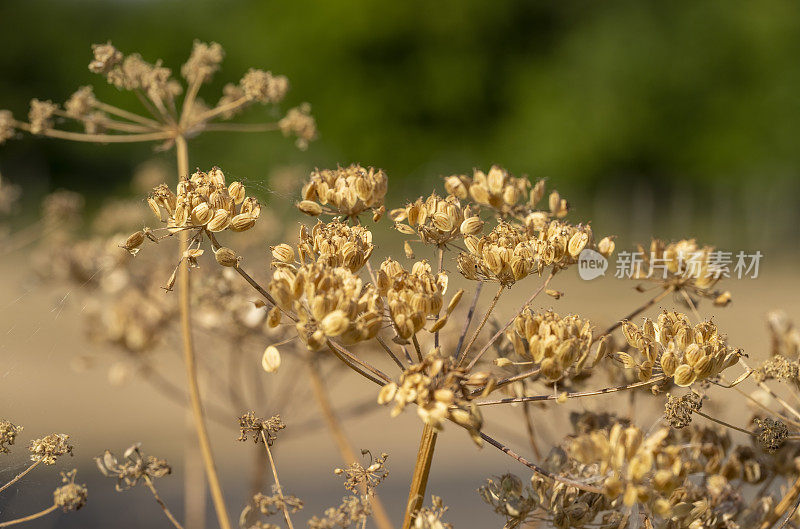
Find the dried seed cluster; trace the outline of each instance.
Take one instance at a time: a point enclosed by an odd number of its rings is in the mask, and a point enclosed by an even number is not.
[[[135,487],[142,480],[161,478],[171,473],[171,467],[166,460],[143,454],[140,449],[140,445],[136,444],[126,450],[121,461],[107,449],[101,457],[94,458],[98,468],[105,477],[113,477],[117,479],[116,490],[121,491]]]
[[[508,340],[513,344],[515,352],[524,359],[530,360],[540,366],[542,376],[550,382],[555,382],[566,376],[569,370],[577,374],[582,372],[586,364],[593,341],[591,324],[575,315],[563,317],[552,311],[543,312],[534,312],[529,307],[515,319],[513,326],[506,333]]]
[[[304,213],[314,216],[324,213],[354,218],[368,210],[373,210],[373,219],[377,220],[385,213],[384,199],[388,186],[388,178],[382,169],[366,168],[354,164],[344,168],[340,167],[334,170],[316,170],[311,173],[309,181],[303,186],[301,193],[303,199],[297,206]]]
[[[260,214],[260,206],[255,198],[246,196],[246,190],[239,181],[226,185],[224,173],[217,166],[207,172],[197,171],[188,178],[182,178],[178,185],[176,194],[165,184],[156,187],[148,200],[149,205],[159,219],[175,230],[204,227],[213,233],[228,229],[239,232],[252,228]]]
[[[702,405],[702,396],[698,393],[693,391],[680,396],[667,395],[667,401],[665,404],[665,409],[664,416],[671,426],[678,429],[684,428],[692,422],[692,413],[701,409]]]
[[[268,446],[272,446],[277,438],[277,433],[286,427],[279,414],[266,419],[257,418],[254,413],[251,411],[239,417],[240,433],[239,441],[246,441],[251,434],[256,444],[263,441],[260,435],[263,433],[266,438]]]
[[[467,279],[483,281],[496,281],[503,285],[509,286],[522,279],[535,270],[537,262],[535,258],[536,253],[530,237],[524,229],[516,227],[506,222],[500,222],[490,233],[479,238],[474,236],[467,236],[464,240],[468,253],[462,252],[458,257],[458,269]]]
[[[484,223],[477,214],[473,212],[469,206],[462,207],[460,200],[452,195],[442,199],[435,192],[425,199],[420,198],[404,207],[390,211],[390,217],[395,223],[395,228],[403,234],[412,235],[416,234],[423,243],[442,246],[465,235],[476,235],[481,231]]]
[[[763,448],[769,452],[774,452],[781,448],[786,440],[789,436],[789,432],[788,428],[783,422],[768,417],[766,418],[755,418],[753,422],[756,427],[756,438],[758,442]]]
[[[88,499],[88,490],[85,485],[75,484],[75,479],[77,470],[73,470],[66,473],[62,472],[61,474],[64,485],[56,489],[53,494],[54,500],[54,505],[66,512],[77,510],[85,506]]]
[[[444,296],[447,290],[448,278],[445,273],[434,274],[430,265],[425,260],[414,263],[410,272],[406,270],[395,260],[388,258],[382,263],[376,279],[379,293],[386,298],[390,316],[398,335],[405,341],[425,327],[428,317],[437,317],[442,308]],[[452,308],[448,307],[448,315],[456,305],[451,303]],[[441,328],[442,323],[436,329]]]
[[[10,451],[9,447],[14,445],[17,435],[23,430],[23,426],[17,426],[5,419],[0,421],[0,453],[9,453]]]
[[[351,226],[335,219],[329,223],[318,222],[310,231],[305,225],[301,226],[297,251],[300,262],[304,264],[312,262],[317,262],[332,267],[345,267],[356,274],[365,264],[373,252],[372,233],[361,225]],[[274,263],[289,263],[294,260],[294,253],[291,248],[285,245],[279,245],[277,253],[273,248]]]
[[[636,368],[640,380],[648,380],[652,375],[654,368],[659,365],[665,376],[673,379],[674,383],[684,387],[715,376],[738,362],[741,353],[727,345],[724,337],[719,334],[716,325],[710,321],[702,322],[694,326],[690,324],[687,316],[681,313],[665,311],[658,316],[656,323],[646,318],[641,329],[631,322],[626,322],[621,326],[629,346],[637,351],[637,358],[627,353],[617,353],[617,357],[626,368]]]
[[[378,404],[395,403],[391,413],[393,417],[399,415],[408,404],[416,404],[418,414],[425,423],[439,430],[443,428],[444,421],[449,419],[466,429],[476,444],[481,445],[480,431],[483,421],[479,408],[469,401],[469,385],[477,375],[469,376],[461,369],[457,368],[452,357],[443,357],[438,349],[434,349],[421,362],[411,366],[403,372],[398,383],[391,382],[383,386],[378,397]],[[485,377],[481,378],[485,384]]]
[[[301,266],[295,270],[285,267],[276,268],[268,289],[278,303],[280,309],[287,311],[294,310],[297,315],[296,329],[300,338],[310,350],[318,350],[331,338],[338,338],[348,344],[374,338],[380,329],[383,305],[376,288],[370,284],[365,287],[362,280],[347,268],[334,267],[315,263]]]
[[[72,455],[73,446],[68,443],[69,435],[65,434],[52,434],[42,438],[36,439],[30,442],[29,450],[31,454],[30,459],[35,462],[40,462],[46,465],[50,465],[54,464],[57,458],[63,455],[68,454]]]
[[[333,472],[338,475],[344,475],[345,479],[344,488],[353,493],[358,493],[362,486],[368,496],[373,495],[375,488],[388,478],[389,472],[385,465],[388,458],[388,454],[382,452],[378,458],[373,458],[371,453],[367,450],[362,450],[362,455],[369,455],[370,459],[369,465],[365,467],[358,461],[352,462],[347,469],[336,468]]]

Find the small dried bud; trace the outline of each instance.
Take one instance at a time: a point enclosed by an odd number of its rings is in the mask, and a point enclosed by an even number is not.
[[[13,116],[11,112],[7,110],[0,110],[0,146],[6,141],[14,136],[15,130],[14,121]]]
[[[241,259],[236,253],[236,252],[226,247],[221,247],[214,252],[216,261],[221,265],[227,267],[236,267]]]
[[[240,86],[247,98],[262,103],[275,103],[281,101],[284,97],[289,88],[289,84],[287,78],[283,76],[275,76],[270,72],[266,72],[262,70],[250,69],[244,76],[240,82]]]
[[[295,261],[295,255],[294,250],[289,244],[283,243],[278,245],[271,248],[273,258],[278,261],[282,263],[291,263]]]
[[[143,231],[137,231],[129,236],[126,241],[121,247],[129,252],[130,254],[135,256],[139,250],[139,246],[144,242],[145,236]]]
[[[273,373],[277,371],[281,364],[281,357],[278,349],[274,346],[271,345],[266,348],[262,357],[262,367],[265,371],[269,373]]]
[[[304,200],[299,202],[297,206],[300,211],[308,215],[313,216],[319,216],[322,212],[322,206],[315,202],[308,200]]]
[[[55,490],[53,494],[55,506],[60,508],[65,512],[77,510],[83,507],[86,503],[88,499],[88,491],[85,485],[79,485],[74,482],[76,470],[72,470],[71,472],[65,473],[62,472],[62,480],[65,484]]]

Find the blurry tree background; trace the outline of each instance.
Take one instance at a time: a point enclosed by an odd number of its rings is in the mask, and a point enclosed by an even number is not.
[[[222,69],[206,92],[214,101],[224,83],[237,81],[250,65],[289,76],[292,86],[287,105],[311,101],[322,137],[306,152],[297,152],[291,140],[265,135],[207,134],[189,146],[193,166],[208,167],[216,163],[237,178],[264,182],[263,199],[269,201],[269,171],[281,165],[332,166],[357,162],[384,167],[392,179],[393,203],[415,194],[419,181],[499,163],[514,173],[547,178],[602,230],[632,237],[696,235],[719,245],[777,245],[798,249],[800,178],[800,4],[792,0],[640,1],[429,1],[375,2],[370,0],[205,2],[28,0],[0,2],[0,106],[24,117],[30,97],[63,102],[78,86],[93,84],[99,94],[122,106],[137,104],[87,71],[91,43],[110,40],[125,53],[139,51],[147,61],[161,58],[177,72],[196,39],[221,42],[228,54]],[[0,147],[0,171],[6,179],[22,184],[29,201],[59,186],[85,192],[90,199],[129,192],[127,183],[135,164],[153,155],[150,147],[125,145],[99,147],[26,137]]]

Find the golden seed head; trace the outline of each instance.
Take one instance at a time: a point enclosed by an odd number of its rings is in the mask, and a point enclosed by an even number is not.
[[[370,167],[364,168],[359,165],[352,165],[345,168],[340,167],[334,170],[316,170],[311,173],[309,181],[303,186],[302,193],[301,211],[311,214],[319,208],[320,214],[326,208],[325,212],[350,217],[355,217],[370,209],[375,213],[381,212],[384,205],[384,199],[388,186],[388,178],[382,170]],[[317,204],[318,208],[305,204],[306,201]]]
[[[281,358],[279,350],[274,346],[270,345],[264,350],[261,363],[263,370],[269,373],[273,373],[277,371],[281,364]]]
[[[226,247],[221,247],[214,251],[216,261],[221,265],[225,267],[236,267],[241,259],[241,257],[236,254],[236,252]]]

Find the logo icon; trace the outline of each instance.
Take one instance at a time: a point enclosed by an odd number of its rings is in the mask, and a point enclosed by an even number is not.
[[[580,253],[578,261],[578,272],[581,279],[589,281],[604,275],[608,267],[608,261],[603,255],[594,250],[586,248]]]

